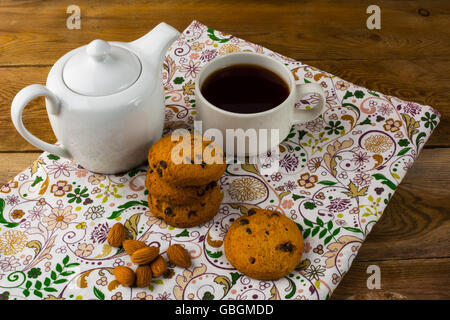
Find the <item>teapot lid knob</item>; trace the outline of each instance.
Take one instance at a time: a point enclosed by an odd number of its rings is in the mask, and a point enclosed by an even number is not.
[[[63,80],[66,86],[76,93],[87,96],[104,96],[114,94],[126,89],[136,82],[141,74],[142,66],[138,57],[131,51],[119,44],[110,43],[98,39],[91,42],[86,46],[79,48],[66,62],[63,69]]]
[[[86,51],[88,55],[96,60],[100,61],[105,59],[106,56],[108,56],[111,50],[111,47],[109,43],[103,40],[97,39],[92,41],[88,44]]]

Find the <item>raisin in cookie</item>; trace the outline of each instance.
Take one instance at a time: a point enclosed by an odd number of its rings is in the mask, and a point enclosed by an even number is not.
[[[149,167],[163,180],[170,185],[185,186],[193,186],[206,185],[212,181],[216,181],[222,176],[225,171],[226,167],[223,151],[212,141],[203,139],[201,136],[189,134],[187,135],[173,135],[180,139],[172,142],[172,135],[168,135],[162,138],[153,145],[149,151],[148,158]]]
[[[277,211],[258,209],[250,209],[247,214],[234,221],[228,230],[225,238],[224,245],[226,257],[233,266],[241,272],[253,278],[261,280],[273,280],[278,279],[292,272],[299,263],[301,259],[304,249],[302,234],[297,226],[293,221]]]
[[[217,213],[222,200],[222,196],[219,185],[217,185],[203,198],[186,204],[178,205],[174,204],[174,203],[158,199],[149,194],[149,198],[148,205],[153,215],[161,218],[168,224],[174,227],[184,228],[196,226],[206,222],[213,218]]]

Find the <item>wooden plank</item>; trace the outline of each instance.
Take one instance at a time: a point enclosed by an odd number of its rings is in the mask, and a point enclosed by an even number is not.
[[[345,276],[340,284],[332,295],[331,299],[346,299],[353,295],[374,292],[367,288],[367,279],[371,274],[366,273],[368,265],[375,265],[379,266],[381,273],[381,290],[385,292],[394,292],[406,296],[409,300],[418,299],[450,299],[450,279],[448,272],[450,269],[450,258],[444,258],[442,259],[420,259],[381,261],[366,262],[355,260],[352,265],[349,272]]]
[[[40,153],[0,153],[0,185],[2,186],[16,176],[21,172],[27,168],[30,167],[34,160],[37,159]]]
[[[0,113],[0,128],[3,128],[0,132],[0,151],[39,151],[38,149],[27,142],[16,130],[11,120],[10,110],[12,101],[14,97],[21,88],[33,83],[44,84],[50,67],[26,67],[24,68],[0,68],[0,108],[5,111]],[[57,142],[51,128],[46,111],[44,98],[40,97],[31,101],[23,113],[23,120],[26,128],[33,134],[45,141],[51,143]]]
[[[373,1],[350,0],[345,2],[328,0],[320,1],[231,1],[215,0],[206,2],[194,1],[127,1],[117,0],[105,2],[98,0],[80,0],[75,3],[81,8],[81,30],[68,30],[66,24],[68,2],[55,0],[49,1],[16,1],[8,0],[0,3],[0,65],[19,65],[52,64],[63,54],[96,38],[102,38],[106,40],[131,41],[144,34],[162,20],[182,31],[194,18],[213,28],[227,32],[267,47],[286,55],[304,60],[315,59],[369,59],[380,60],[401,57],[405,59],[446,59],[450,54],[450,47],[442,44],[450,42],[450,30],[448,26],[450,11],[450,3],[445,0],[428,1],[423,4],[408,0],[399,1],[391,0],[379,1],[382,17],[380,30],[368,30],[366,26],[366,9]],[[424,16],[419,13],[420,8],[425,8],[429,14]]]
[[[450,257],[450,240],[448,236],[450,232],[450,190],[448,186],[450,175],[450,166],[447,165],[450,158],[450,149],[424,149],[409,171],[391,200],[379,222],[373,228],[359,252],[358,259],[363,261],[393,259],[423,258],[432,257]]]
[[[70,30],[66,29],[66,9],[69,3],[58,1],[19,1],[5,0],[0,3],[0,107],[4,110],[0,114],[0,179],[0,186],[30,165],[40,153],[18,153],[10,151],[37,151],[19,136],[12,125],[8,111],[12,99],[19,89],[31,83],[44,83],[50,66],[63,54],[96,38],[121,41],[130,41],[144,34],[160,21],[165,21],[181,31],[194,19],[216,29],[233,34],[342,77],[347,80],[374,90],[435,107],[443,114],[442,122],[425,147],[449,146],[450,126],[450,87],[449,40],[450,2],[443,0],[428,1],[422,4],[416,1],[394,0],[378,1],[382,14],[382,30],[367,30],[365,23],[368,16],[365,11],[372,1],[306,1],[288,2],[251,0],[247,2],[214,0],[206,2],[194,1],[108,1],[108,5],[101,1],[78,0],[82,13],[82,30]],[[411,299],[449,299],[449,271],[450,192],[448,188],[450,149],[434,148],[423,151],[394,196],[380,221],[375,226],[362,247],[352,267],[334,294],[332,299],[344,299],[352,295],[366,292],[367,266],[373,264],[379,265],[382,273],[382,290],[400,293]],[[52,143],[56,140],[49,125],[42,99],[35,99],[27,109],[24,117],[26,126],[34,134]],[[419,8],[427,9],[429,15],[419,15]]]
[[[321,69],[330,72],[359,85],[378,91],[401,98],[432,106],[441,112],[442,116],[441,123],[428,141],[427,146],[450,146],[450,105],[448,101],[450,101],[450,64],[446,64],[436,61],[422,59],[411,62],[404,60],[386,60],[376,62],[367,60],[349,61],[333,61],[312,60],[307,62]],[[0,68],[0,109],[9,110],[11,102],[17,92],[27,85],[34,83],[44,84],[50,67],[28,67]],[[24,123],[29,130],[43,140],[54,143],[56,140],[50,126],[42,98],[32,101],[24,112]],[[13,127],[9,112],[1,112],[0,117],[0,127],[4,130],[0,130],[0,151],[17,151],[38,150],[20,136]]]

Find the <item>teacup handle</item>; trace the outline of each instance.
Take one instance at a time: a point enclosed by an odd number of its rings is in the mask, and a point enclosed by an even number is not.
[[[49,113],[55,115],[59,114],[61,105],[58,97],[54,94],[45,86],[37,84],[32,84],[19,91],[12,101],[11,110],[11,115],[13,123],[18,132],[30,143],[38,148],[61,157],[71,158],[70,153],[62,147],[45,142],[32,134],[25,128],[22,118],[23,110],[32,99],[40,96],[44,96],[49,99],[48,110]]]
[[[324,110],[326,100],[323,88],[319,85],[315,83],[308,83],[304,84],[296,84],[297,96],[296,101],[300,100],[307,95],[312,94],[316,94],[319,96],[319,100],[317,104],[313,106],[309,109],[304,110],[300,110],[294,107],[294,115],[293,124],[296,124],[313,120],[317,118]]]

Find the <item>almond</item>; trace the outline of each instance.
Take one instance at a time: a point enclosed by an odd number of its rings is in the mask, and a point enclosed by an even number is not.
[[[162,275],[167,269],[167,264],[164,258],[160,255],[159,257],[152,262],[150,266],[151,268],[152,273],[154,277],[158,277]]]
[[[152,273],[151,269],[149,265],[141,265],[143,266],[138,266],[136,270],[136,286],[139,287],[148,287],[152,279]]]
[[[135,251],[131,256],[131,261],[136,264],[138,265],[142,265],[147,264],[154,260],[158,257],[159,253],[159,247],[149,246],[147,246],[142,248]]]
[[[117,223],[109,230],[107,239],[109,244],[114,247],[120,247],[125,239],[127,235],[127,231],[125,227],[120,223]]]
[[[134,284],[135,280],[135,274],[133,270],[132,269],[125,266],[119,266],[114,268],[113,272],[115,276],[117,281],[122,285],[128,287],[130,287]]]
[[[143,248],[147,246],[144,242],[137,240],[127,240],[123,241],[122,245],[124,249],[130,256],[137,250]]]
[[[181,245],[175,244],[170,246],[167,250],[167,255],[169,260],[176,265],[181,266],[179,267],[187,268],[191,266],[191,259],[189,254]]]

